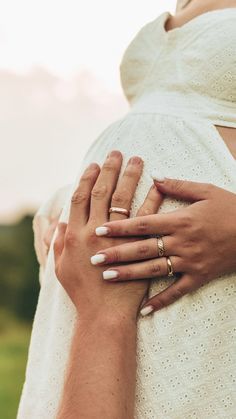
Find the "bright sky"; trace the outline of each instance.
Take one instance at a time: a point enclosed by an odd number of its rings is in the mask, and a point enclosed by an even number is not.
[[[77,167],[89,145],[105,126],[128,110],[122,95],[119,78],[119,65],[122,55],[129,43],[143,25],[157,17],[161,12],[168,10],[174,13],[176,0],[149,0],[142,2],[131,0],[112,1],[108,0],[0,0],[0,86],[1,90],[0,101],[0,139],[1,143],[0,166],[0,221],[10,219],[11,215],[22,207],[36,207],[56,189],[65,183],[73,181]],[[102,103],[99,116],[94,101],[97,106]],[[87,122],[93,120],[93,127]],[[76,150],[78,155],[76,160],[75,155]],[[57,169],[60,165],[60,175]]]

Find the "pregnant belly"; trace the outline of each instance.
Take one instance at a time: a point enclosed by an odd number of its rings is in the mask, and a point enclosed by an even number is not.
[[[222,138],[226,144],[229,150],[235,159],[236,159],[236,129],[234,128],[229,128],[218,126],[216,126],[217,129],[222,137]]]
[[[120,120],[115,122],[102,133],[87,153],[82,169],[91,162],[95,161],[99,164],[103,164],[106,154],[110,151],[116,149],[120,150],[124,157],[124,167],[128,159],[134,155],[140,156],[144,161],[144,168],[143,175],[134,200],[134,211],[138,209],[146,195],[148,189],[152,183],[152,175],[169,177],[203,182],[212,183],[236,193],[236,161],[232,156],[226,141],[231,130],[213,125],[210,121],[202,120],[184,119],[170,115],[161,115],[157,113],[130,112]],[[172,208],[179,205],[172,202]],[[80,172],[76,182],[80,176]]]

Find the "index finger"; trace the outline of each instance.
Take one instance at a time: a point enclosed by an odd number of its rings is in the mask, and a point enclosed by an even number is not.
[[[111,236],[115,237],[126,236],[146,236],[155,234],[158,235],[167,235],[171,234],[176,231],[176,229],[178,218],[176,212],[165,214],[158,214],[142,216],[137,217],[129,219],[109,222],[103,224],[103,226],[96,228],[96,234],[99,236]]]
[[[99,175],[100,171],[100,167],[96,163],[92,163],[84,172],[80,179],[79,184],[77,188],[74,192],[71,199],[71,204],[68,225],[69,227],[77,229],[79,225],[84,225],[87,221],[89,214],[89,210],[91,191]]]

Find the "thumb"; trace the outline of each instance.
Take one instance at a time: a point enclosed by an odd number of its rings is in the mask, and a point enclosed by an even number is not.
[[[209,198],[209,193],[210,185],[205,183],[201,183],[182,180],[166,178],[162,179],[153,179],[154,183],[158,190],[166,195],[168,195],[178,199],[189,200],[187,201],[193,202],[203,200]]]

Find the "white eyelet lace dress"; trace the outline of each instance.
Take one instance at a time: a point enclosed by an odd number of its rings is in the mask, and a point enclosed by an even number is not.
[[[145,161],[144,173],[135,197],[132,210],[132,217],[143,200],[152,182],[151,174],[195,181],[212,183],[236,193],[236,163],[214,125],[236,128],[236,8],[208,12],[193,19],[180,28],[167,32],[164,27],[170,13],[164,13],[141,29],[124,54],[121,66],[121,76],[124,92],[132,107],[127,115],[110,126],[102,133],[88,152],[74,185],[68,189],[63,199],[61,220],[67,221],[71,195],[84,168],[91,162],[95,161],[101,164],[110,150],[119,149],[124,155],[124,166],[131,155],[140,155]],[[138,324],[137,375],[135,419],[236,419],[236,390],[236,273],[218,278],[150,317],[140,318]],[[51,247],[45,266],[41,268],[42,285],[33,327],[25,382],[17,419],[55,419],[63,383],[75,319],[74,307],[57,280],[54,271],[53,252]],[[42,206],[35,218],[36,249],[42,263],[40,229],[48,209]],[[174,281],[164,277],[151,282],[150,295],[159,293]],[[188,204],[166,198],[160,212],[170,211]]]

